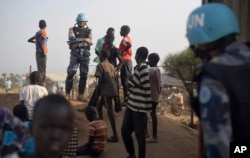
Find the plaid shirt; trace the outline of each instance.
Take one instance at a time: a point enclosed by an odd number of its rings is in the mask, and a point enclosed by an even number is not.
[[[71,139],[69,141],[67,146],[64,150],[62,156],[62,158],[75,158],[76,156],[76,152],[78,145],[78,129],[75,127],[74,127],[72,132]]]
[[[28,137],[29,136],[29,132],[28,130],[21,121],[12,115],[5,107],[1,106],[0,107],[0,151],[2,150],[3,146],[3,141],[6,129],[7,130],[11,130],[16,134],[16,138],[14,139],[13,144],[17,146],[19,148],[21,148],[23,144]]]

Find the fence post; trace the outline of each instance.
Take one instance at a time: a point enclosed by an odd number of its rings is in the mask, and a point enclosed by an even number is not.
[[[29,72],[31,75],[32,69],[32,65],[30,65],[29,68]]]
[[[191,84],[191,88],[190,93],[191,91],[191,96],[193,96],[194,82],[194,67],[192,64],[191,68],[191,72],[193,75],[192,74]],[[194,120],[193,122],[194,115],[193,108],[191,108],[191,126],[193,129],[194,125]]]

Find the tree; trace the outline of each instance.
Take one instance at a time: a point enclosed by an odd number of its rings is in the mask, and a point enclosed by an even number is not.
[[[165,59],[164,63],[163,64],[163,68],[168,75],[181,79],[177,71],[177,70],[181,73],[184,80],[192,80],[193,76],[193,67],[199,62],[199,58],[195,58],[193,51],[189,48],[186,48],[186,49],[178,53],[173,54],[169,54]]]

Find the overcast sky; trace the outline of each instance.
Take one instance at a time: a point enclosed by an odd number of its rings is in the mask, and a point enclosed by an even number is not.
[[[47,23],[47,30],[49,38],[48,43],[49,50],[47,62],[47,73],[65,73],[68,65],[70,56],[68,46],[66,42],[68,37],[68,28],[74,25],[77,14],[81,12],[86,13],[89,20],[88,25],[92,30],[93,40],[94,44],[91,48],[91,65],[90,73],[92,73],[95,64],[92,60],[95,58],[94,49],[97,39],[104,36],[108,27],[115,27],[115,40],[118,46],[121,40],[120,31],[120,27],[125,24],[131,27],[130,35],[133,41],[133,59],[135,54],[136,49],[141,46],[146,46],[150,52],[155,52],[160,53],[161,63],[168,53],[175,53],[184,49],[189,45],[185,36],[185,27],[188,14],[195,8],[201,4],[201,0],[128,0],[124,1],[120,0],[0,0],[0,44],[1,42],[0,51],[1,55],[0,60],[0,74],[5,73],[17,73],[21,74],[29,71],[29,65],[32,65],[33,70],[36,70],[35,53],[35,45],[27,42],[30,37],[34,35],[39,28],[38,23],[40,19],[45,19]]]

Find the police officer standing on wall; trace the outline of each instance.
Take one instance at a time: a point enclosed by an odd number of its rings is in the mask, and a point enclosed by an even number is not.
[[[79,13],[76,18],[77,24],[73,27],[69,28],[69,40],[68,42],[70,50],[71,50],[70,55],[70,63],[67,69],[66,86],[66,97],[68,100],[70,95],[69,95],[73,85],[73,78],[76,73],[79,66],[80,66],[80,79],[78,87],[78,100],[83,101],[85,100],[83,96],[84,91],[86,86],[87,77],[89,69],[90,53],[90,47],[92,44],[92,38],[91,29],[85,24],[89,21],[88,20],[85,13]]]
[[[186,35],[192,48],[197,56],[199,56],[202,60],[199,69],[197,66],[197,72],[200,72],[198,76],[198,98],[196,103],[194,98],[192,99],[193,107],[196,107],[195,110],[200,117],[203,145],[203,154],[198,157],[215,158],[228,158],[230,151],[230,142],[237,142],[250,141],[250,99],[249,95],[250,83],[250,47],[243,43],[238,41],[237,37],[240,33],[239,25],[236,17],[232,10],[227,5],[219,3],[208,3],[192,11],[188,18]]]

